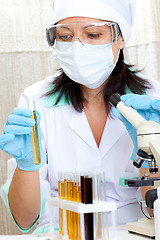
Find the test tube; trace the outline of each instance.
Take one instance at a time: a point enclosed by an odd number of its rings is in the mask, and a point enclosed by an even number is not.
[[[102,173],[98,171],[95,171],[94,174],[93,186],[94,198],[94,202],[98,202],[103,199],[101,197],[102,195],[102,190],[101,192],[102,185],[103,183],[101,181],[102,175],[101,175]],[[94,230],[95,228],[94,235],[95,233],[94,239],[102,239],[102,213],[98,212],[99,213],[94,213]]]
[[[80,203],[81,201],[81,185],[80,174],[78,174],[77,177],[77,202]],[[78,224],[77,229],[78,230],[77,235],[78,236],[77,239],[80,240],[81,240],[81,231],[80,218],[80,214],[77,214],[77,226]]]
[[[73,236],[73,240],[77,240],[78,238],[78,213],[74,212],[73,215],[73,225],[74,229]],[[74,202],[78,202],[77,189],[77,183],[78,185],[77,180],[77,175],[75,172],[74,176],[73,187],[73,196]]]
[[[34,161],[35,164],[38,165],[41,163],[41,157],[39,143],[38,129],[37,126],[37,120],[35,108],[35,102],[33,99],[32,103],[30,102],[31,109],[33,113],[32,114],[31,119],[32,117],[35,121],[35,125],[32,128],[31,136],[32,140],[33,151]]]
[[[59,172],[58,175],[58,195],[60,199],[64,199],[64,181],[63,183],[64,179],[63,172]],[[59,233],[63,235],[64,235],[63,222],[63,209],[61,208],[59,208]]]
[[[109,239],[108,222],[108,213],[106,212],[99,212],[94,214],[95,218],[94,220],[95,234],[95,239],[103,239],[107,240]],[[101,201],[106,201],[106,182],[105,173],[102,171],[96,171],[95,179],[94,184],[95,188],[96,188],[95,192],[94,199],[96,202]]]
[[[70,182],[69,178],[69,174],[70,173],[66,172],[64,174],[64,199],[66,200],[70,200],[70,195],[69,180]],[[67,232],[69,239],[71,239],[70,224],[70,211],[68,210],[66,210],[67,224]]]
[[[107,239],[105,240],[109,239],[109,231],[108,216],[108,212],[104,212],[103,214],[102,212],[102,224],[103,228],[102,235],[102,239]],[[102,178],[103,183],[102,186],[103,186],[102,190],[103,188],[102,193],[103,193],[102,200],[107,201],[107,193],[106,178],[105,174],[103,171]]]
[[[74,174],[71,172],[69,173],[70,177],[69,176],[70,180],[69,186],[70,190],[69,189],[70,193],[69,192],[70,195],[70,201],[74,201],[73,188],[73,181],[74,177],[73,179]],[[73,240],[74,230],[74,212],[70,212],[70,225],[71,239]]]
[[[68,189],[67,194],[67,200],[71,201],[72,200],[72,196],[70,195],[72,195],[72,191],[71,186],[72,188],[71,180],[72,180],[71,178],[72,176],[70,172],[68,173],[67,186],[67,191]],[[72,239],[72,212],[70,211],[68,211],[68,217],[67,215],[68,219],[67,217],[68,227],[68,233],[69,239]]]
[[[86,176],[81,176],[81,199],[83,203],[88,204],[93,203],[92,182],[92,175],[91,177],[90,174]],[[85,240],[93,240],[94,238],[93,220],[93,213],[86,213],[88,214],[84,214],[85,233]]]

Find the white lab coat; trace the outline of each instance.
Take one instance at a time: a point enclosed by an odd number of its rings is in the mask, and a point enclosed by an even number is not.
[[[134,221],[143,216],[142,215],[138,201],[140,200],[140,191],[136,188],[132,188],[119,186],[119,180],[123,177],[134,177],[138,176],[139,172],[133,165],[130,159],[133,149],[133,144],[121,120],[108,118],[104,130],[99,148],[97,146],[88,122],[84,112],[80,113],[74,110],[71,104],[64,104],[52,107],[44,107],[46,97],[39,97],[47,92],[53,77],[49,77],[42,81],[38,82],[29,87],[27,87],[21,96],[18,106],[21,107],[28,107],[28,101],[35,98],[37,110],[41,113],[41,128],[43,139],[43,145],[47,155],[47,161],[40,170],[41,186],[47,198],[50,196],[57,196],[57,191],[58,185],[57,183],[58,171],[84,171],[94,169],[102,170],[106,173],[107,187],[107,197],[109,201],[114,200],[117,204],[118,209],[117,214],[117,224],[123,224],[129,221]],[[153,98],[160,98],[160,85],[158,82],[150,81],[153,86],[152,90],[147,90],[147,94]],[[48,208],[46,203],[46,212],[39,220],[39,226],[49,224]],[[57,215],[58,211],[54,209],[53,220],[58,222]]]

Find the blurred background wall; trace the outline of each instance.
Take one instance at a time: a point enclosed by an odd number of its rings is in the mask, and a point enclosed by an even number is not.
[[[52,50],[47,45],[45,34],[45,30],[52,18],[53,13],[52,6],[52,0],[0,0],[0,100],[1,104],[0,109],[0,134],[1,134],[8,115],[17,104],[20,93],[24,90],[25,87],[37,81],[44,79],[46,76],[51,75],[56,71],[57,65],[54,60],[52,54]],[[136,18],[131,39],[125,49],[125,56],[128,63],[133,64],[139,69],[143,69],[144,74],[158,81],[160,80],[160,69],[159,65],[160,61],[160,0],[136,0]],[[0,235],[5,234],[19,234],[20,232],[15,226],[4,205],[0,198]],[[0,187],[3,185],[7,177],[7,160],[10,156],[4,153],[0,149]]]

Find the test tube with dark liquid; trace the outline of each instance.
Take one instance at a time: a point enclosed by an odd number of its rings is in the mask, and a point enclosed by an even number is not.
[[[88,176],[81,176],[81,199],[83,203],[88,204],[93,203],[92,182],[92,177]],[[88,214],[84,214],[84,218],[85,232],[85,240],[93,240],[94,238],[93,220],[93,213],[86,213]]]

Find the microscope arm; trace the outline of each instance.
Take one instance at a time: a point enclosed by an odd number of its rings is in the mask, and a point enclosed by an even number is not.
[[[143,151],[149,155],[153,155],[157,163],[158,167],[160,167],[160,124],[157,123],[153,121],[148,121],[146,120],[133,108],[125,105],[125,103],[121,101],[120,97],[121,97],[117,92],[110,97],[110,101],[119,111],[137,130],[137,135],[138,147]]]
[[[159,134],[157,138],[156,136],[155,139],[151,139],[153,140],[149,142],[150,146],[150,148],[155,158],[158,168],[160,168],[160,139]]]

